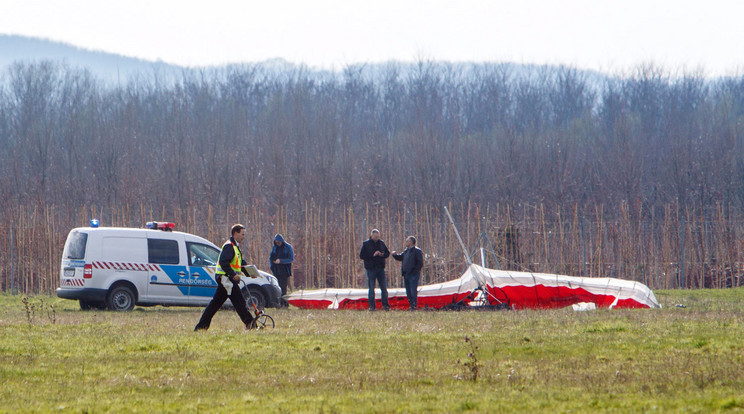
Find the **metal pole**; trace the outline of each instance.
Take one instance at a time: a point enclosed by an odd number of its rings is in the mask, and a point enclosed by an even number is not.
[[[486,233],[483,233],[483,236],[488,244],[492,257],[496,264],[497,268],[497,269],[501,270],[500,262],[496,256],[495,250],[490,240],[490,239]]]
[[[473,264],[467,250],[451,215],[446,206],[445,205],[444,209],[452,225],[458,240],[463,252],[466,262],[469,266]]]
[[[457,228],[451,215],[446,206],[445,205],[444,209],[449,219],[457,237],[460,244],[466,261],[469,269],[473,264],[467,249],[464,244]],[[487,284],[485,280],[479,271],[475,271],[474,274],[479,287],[482,291],[484,295],[488,295],[492,297],[500,303],[504,303],[491,294],[488,290]]]
[[[586,219],[584,214],[582,211],[581,235],[582,233],[582,276],[586,277],[587,273],[586,266],[587,268],[586,251],[586,242],[585,227],[585,223]]]
[[[680,258],[679,277],[681,288],[685,289],[686,285],[685,280],[684,257],[685,248],[685,243],[684,239],[685,233],[685,218],[683,213],[681,217],[680,228]]]
[[[10,226],[11,259],[10,269],[11,277],[11,295],[15,294],[15,284],[14,261],[14,234],[13,221],[11,221]]]
[[[484,215],[482,218],[482,224],[481,233],[478,240],[478,243],[480,246],[481,263],[483,268],[486,268],[486,261],[484,253],[483,241],[484,237],[487,238],[486,227],[486,218]]]

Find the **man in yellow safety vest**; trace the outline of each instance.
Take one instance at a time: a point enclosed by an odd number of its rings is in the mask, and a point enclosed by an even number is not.
[[[247,329],[253,329],[253,318],[247,308],[245,299],[239,286],[241,273],[248,274],[243,267],[247,264],[243,258],[239,245],[244,241],[246,234],[245,226],[241,224],[236,224],[232,226],[230,239],[224,243],[219,257],[216,275],[217,288],[213,298],[205,309],[194,330],[208,330],[213,317],[229,297],[233,306]]]

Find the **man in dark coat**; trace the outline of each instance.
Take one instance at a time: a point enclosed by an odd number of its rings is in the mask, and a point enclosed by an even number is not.
[[[399,254],[393,250],[392,255],[395,260],[402,261],[401,270],[406,290],[406,294],[409,302],[410,310],[417,310],[417,291],[424,262],[422,250],[416,247],[416,238],[413,236],[408,236],[405,241],[406,250]]]
[[[224,243],[218,261],[218,266],[215,279],[217,283],[217,288],[212,300],[204,310],[202,315],[194,330],[207,330],[210,326],[212,318],[229,297],[234,308],[245,325],[246,329],[253,329],[253,317],[247,309],[246,302],[240,288],[241,274],[248,274],[245,268],[247,264],[242,255],[239,244],[244,241],[246,234],[245,226],[236,223],[231,230],[231,238]]]
[[[281,234],[276,234],[273,244],[270,256],[271,270],[274,276],[277,277],[281,291],[282,296],[286,295],[289,277],[292,275],[292,263],[294,259],[294,254],[292,245],[286,242]],[[281,302],[283,306],[289,306],[283,298],[282,298]]]
[[[374,311],[376,307],[375,298],[375,281],[379,284],[381,292],[382,306],[385,311],[389,310],[387,285],[385,271],[386,259],[389,257],[390,253],[384,242],[380,238],[380,233],[378,229],[373,229],[368,240],[363,242],[359,257],[364,261],[364,265],[368,281],[369,292],[368,294],[369,310]]]

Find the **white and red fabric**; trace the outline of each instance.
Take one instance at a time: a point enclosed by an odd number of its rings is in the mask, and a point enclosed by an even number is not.
[[[593,278],[488,269],[477,265],[471,265],[460,278],[443,283],[420,286],[418,290],[418,309],[428,308],[437,309],[460,302],[471,305],[478,293],[479,280],[489,290],[488,300],[490,304],[495,305],[501,302],[507,303],[514,309],[560,308],[583,302],[594,303],[597,307],[614,308],[661,308],[653,292],[645,285],[639,282],[610,278]],[[311,309],[368,309],[367,289],[319,289],[315,290],[300,290],[284,297],[289,303],[300,308]],[[396,309],[405,309],[409,307],[404,288],[388,289],[390,307]],[[376,295],[378,309],[380,306],[380,293],[378,288]]]

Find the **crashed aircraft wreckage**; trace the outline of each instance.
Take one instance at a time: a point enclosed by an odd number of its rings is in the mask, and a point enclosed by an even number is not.
[[[442,283],[419,286],[418,291],[418,309],[506,309],[533,309],[560,308],[583,303],[591,303],[597,307],[614,308],[661,308],[652,290],[642,283],[614,278],[595,278],[490,269],[473,264],[452,217],[445,206],[446,212],[462,249],[468,266],[465,272],[457,279]],[[307,309],[369,309],[367,289],[333,289],[300,290],[284,297],[287,302],[297,307]],[[395,309],[407,309],[409,305],[404,288],[388,289],[390,308]],[[381,297],[378,289],[375,296]]]
[[[639,282],[610,278],[593,278],[488,269],[472,263],[460,278],[443,283],[420,286],[418,292],[418,305],[420,309],[439,309],[456,306],[476,307],[485,304],[492,306],[504,304],[512,309],[541,308],[561,308],[584,302],[593,303],[598,307],[613,308],[659,308],[660,306],[653,292],[645,285]],[[289,303],[300,308],[311,309],[368,309],[367,289],[319,289],[315,290],[300,290],[284,297]],[[407,309],[409,305],[403,288],[388,289],[390,306],[394,309]],[[380,297],[379,289],[375,297]]]

